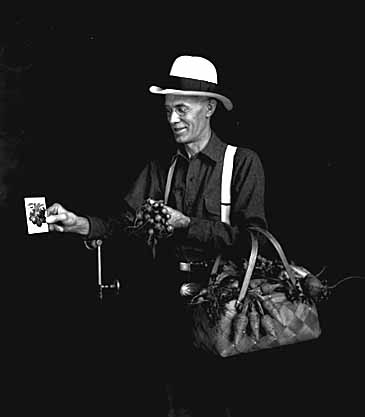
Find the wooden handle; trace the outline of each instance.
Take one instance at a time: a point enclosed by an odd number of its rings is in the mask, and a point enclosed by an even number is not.
[[[291,267],[290,266],[288,261],[280,244],[276,238],[268,231],[257,226],[256,226],[249,227],[249,230],[252,230],[260,233],[264,235],[272,244],[276,250],[284,266],[289,278],[294,286],[295,284],[296,286],[296,281],[294,273]]]
[[[249,283],[253,272],[257,257],[258,253],[258,240],[256,236],[250,231],[249,232],[251,237],[252,245],[251,252],[249,260],[248,265],[238,298],[238,302],[240,303],[244,298],[246,294]]]
[[[254,232],[260,233],[266,237],[272,244],[276,250],[284,266],[290,280],[296,286],[296,282],[294,274],[292,270],[281,246],[275,237],[268,231],[257,226],[252,226],[248,228],[251,237],[252,245],[250,257],[247,268],[238,299],[238,302],[241,302],[244,298],[246,294],[249,283],[252,276],[257,258],[258,252],[258,240]]]

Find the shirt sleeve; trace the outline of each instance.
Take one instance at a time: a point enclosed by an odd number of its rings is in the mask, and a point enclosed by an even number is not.
[[[257,154],[253,151],[241,148],[236,151],[232,181],[231,225],[218,221],[192,217],[186,235],[186,240],[193,244],[206,245],[216,251],[223,251],[224,249],[231,248],[239,244],[248,242],[247,226],[251,225],[255,225],[267,228],[264,206],[264,202],[265,180],[263,166]]]
[[[132,225],[134,220],[136,211],[144,202],[148,198],[152,198],[158,200],[162,198],[161,185],[163,182],[163,172],[159,169],[156,161],[152,161],[145,166],[135,180],[127,194],[123,198],[117,212],[107,217],[86,216],[89,221],[90,227],[89,233],[84,240],[105,239],[115,234],[125,232],[127,227]]]

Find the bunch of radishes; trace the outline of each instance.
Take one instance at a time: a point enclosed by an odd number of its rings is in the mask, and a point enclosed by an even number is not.
[[[157,201],[149,197],[142,205],[141,207],[137,209],[133,225],[128,228],[131,233],[139,235],[146,240],[147,245],[151,247],[153,256],[155,257],[157,244],[160,239],[170,237],[173,233],[174,229],[172,225],[169,224],[170,215],[163,201],[159,200]]]

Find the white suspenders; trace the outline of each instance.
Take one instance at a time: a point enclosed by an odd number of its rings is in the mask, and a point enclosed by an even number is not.
[[[223,168],[222,173],[221,198],[221,221],[230,225],[231,196],[231,183],[233,172],[233,168],[234,158],[237,148],[231,145],[227,145],[225,153]]]
[[[231,145],[227,145],[225,152],[222,174],[221,197],[221,221],[230,225],[231,194],[231,182],[232,178],[233,170],[234,157],[237,149],[237,147]],[[172,179],[177,159],[175,159],[169,170],[165,190],[164,201],[166,205],[168,198],[170,192]]]
[[[176,157],[174,161],[172,164],[169,169],[165,190],[164,203],[167,204],[168,199],[171,187],[171,184],[174,171],[176,164],[177,159]]]

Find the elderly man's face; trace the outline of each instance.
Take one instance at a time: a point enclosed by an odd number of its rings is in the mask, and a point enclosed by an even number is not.
[[[210,127],[208,113],[209,115],[209,102],[208,98],[204,97],[191,96],[173,95],[169,94],[165,96],[165,105],[168,122],[169,122],[177,143],[188,144],[204,140],[209,132]]]

